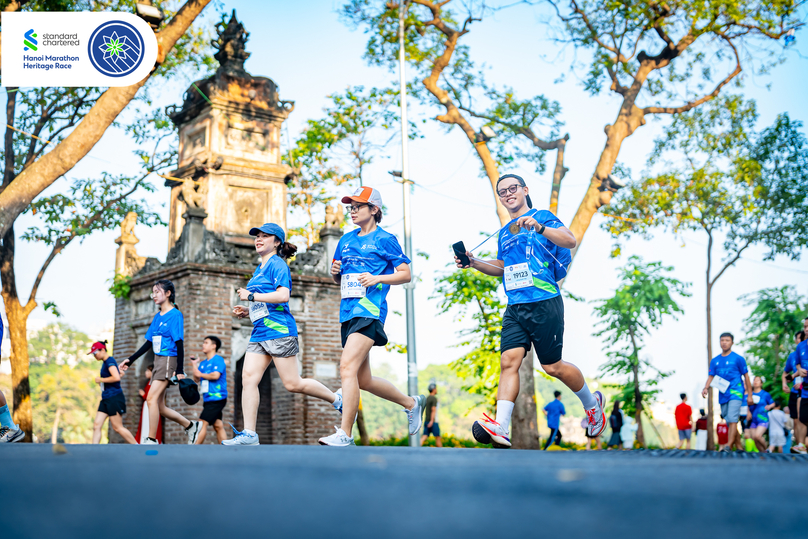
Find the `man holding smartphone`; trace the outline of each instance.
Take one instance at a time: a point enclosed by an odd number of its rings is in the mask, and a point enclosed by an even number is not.
[[[221,346],[221,340],[215,336],[208,336],[203,340],[202,351],[206,358],[203,362],[196,356],[191,356],[192,366],[192,374],[195,380],[200,383],[200,391],[203,397],[203,410],[200,416],[201,426],[195,444],[204,444],[209,425],[213,427],[216,433],[219,444],[227,438],[222,420],[223,416],[223,411],[227,403],[227,381],[226,376],[227,368],[224,360],[218,353]]]
[[[564,307],[557,282],[566,276],[566,267],[571,259],[569,250],[578,244],[574,236],[555,215],[548,211],[532,209],[528,188],[521,176],[506,174],[499,178],[496,189],[502,203],[509,213],[512,220],[499,231],[497,260],[487,261],[478,259],[470,252],[465,253],[470,263],[465,265],[457,255],[454,260],[459,268],[472,268],[491,276],[502,277],[509,303],[503,318],[501,336],[501,371],[497,396],[496,420],[486,416],[473,424],[472,433],[477,441],[484,444],[493,443],[510,448],[509,427],[515,400],[519,392],[519,369],[528,351],[535,346],[538,359],[546,373],[559,379],[576,394],[583,404],[587,417],[587,433],[594,437],[601,434],[606,425],[602,395],[598,390],[593,394],[589,389],[580,370],[574,365],[562,360],[564,324]]]

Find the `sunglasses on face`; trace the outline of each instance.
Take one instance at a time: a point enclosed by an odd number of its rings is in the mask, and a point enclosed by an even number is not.
[[[346,204],[345,209],[347,213],[354,213],[358,212],[361,208],[367,206],[371,206],[368,204],[362,204],[360,205],[347,205]]]
[[[509,193],[512,194],[516,193],[517,189],[523,186],[518,184],[517,183],[506,188],[497,191],[498,194],[500,198],[503,198],[509,194]]]

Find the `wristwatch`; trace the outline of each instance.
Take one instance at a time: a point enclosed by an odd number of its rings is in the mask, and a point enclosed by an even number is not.
[[[253,302],[254,300],[254,294],[252,293],[251,292],[248,296],[248,301]]]
[[[539,231],[537,232],[541,235],[542,235],[546,228],[544,224],[541,224],[541,227]]]

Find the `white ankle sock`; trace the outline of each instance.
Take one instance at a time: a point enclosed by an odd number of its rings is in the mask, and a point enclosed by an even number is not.
[[[335,400],[332,404],[333,407],[338,410],[342,402],[342,397],[341,399],[340,395],[335,393]]]
[[[580,400],[585,410],[593,409],[596,406],[597,402],[594,396],[589,389],[587,384],[585,383],[581,390],[575,392],[576,395]]]
[[[514,406],[514,402],[503,400],[498,400],[497,403],[496,416],[496,420],[503,428],[507,433],[508,431],[510,422]]]

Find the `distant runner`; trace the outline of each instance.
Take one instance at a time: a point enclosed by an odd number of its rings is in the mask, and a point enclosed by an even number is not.
[[[731,333],[726,332],[720,335],[720,346],[723,352],[711,360],[709,367],[708,377],[702,392],[702,397],[707,398],[708,390],[711,386],[719,389],[719,403],[721,407],[721,415],[728,423],[728,442],[725,450],[729,450],[734,446],[740,450],[744,450],[738,431],[737,424],[740,417],[742,404],[752,405],[751,388],[747,364],[743,357],[731,351],[735,339]],[[745,393],[747,397],[747,403],[743,402]]]
[[[123,416],[126,412],[126,400],[120,385],[121,376],[114,358],[107,353],[106,341],[100,341],[93,344],[89,353],[97,360],[103,362],[100,371],[100,376],[96,377],[95,382],[101,384],[102,396],[93,426],[93,433],[92,444],[100,443],[103,426],[108,417],[113,430],[117,433],[129,444],[137,444],[136,439],[123,424]]]

